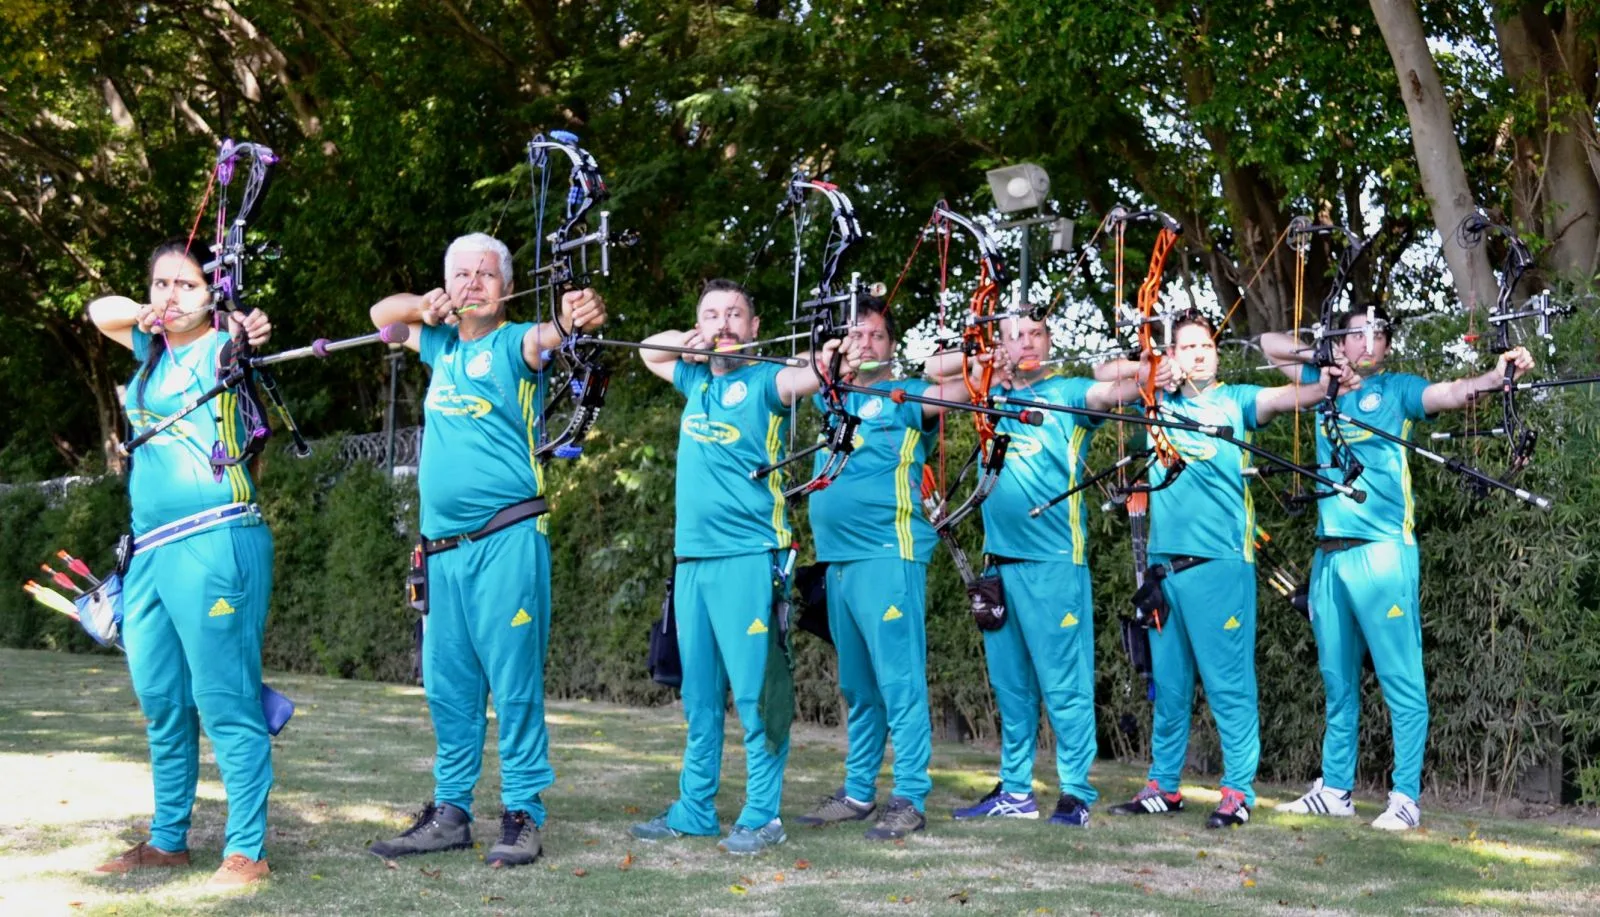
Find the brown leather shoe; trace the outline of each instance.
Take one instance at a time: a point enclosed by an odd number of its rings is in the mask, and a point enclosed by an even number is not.
[[[211,887],[238,887],[252,884],[265,880],[271,873],[266,859],[252,860],[241,854],[232,854],[226,858],[208,882]]]
[[[97,867],[96,871],[101,873],[124,874],[137,870],[153,868],[171,868],[186,867],[190,865],[189,851],[167,852],[146,842],[141,842],[115,858]]]

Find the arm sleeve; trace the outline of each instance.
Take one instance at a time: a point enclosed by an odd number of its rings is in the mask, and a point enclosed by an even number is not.
[[[442,326],[430,326],[425,324],[420,328],[419,347],[419,358],[425,365],[433,366],[439,353],[449,338],[457,333],[455,329]]]
[[[1427,414],[1423,404],[1423,394],[1430,384],[1425,378],[1412,374],[1399,374],[1393,377],[1393,384],[1404,414],[1408,419],[1421,421],[1433,419],[1431,415]]]
[[[132,351],[136,360],[141,363],[148,358],[151,345],[151,335],[136,326],[132,330]]]
[[[909,428],[937,428],[938,417],[929,418],[925,416],[924,405],[908,400],[896,406],[899,421]],[[928,381],[919,379],[909,379],[895,382],[889,390],[900,389],[909,395],[924,396],[932,386]]]
[[[1301,385],[1315,384],[1321,381],[1321,370],[1316,366],[1309,364],[1302,364],[1300,371],[1300,379],[1299,381]]]
[[[1059,402],[1064,406],[1088,409],[1087,398],[1096,381],[1082,377],[1058,377]],[[1103,420],[1080,415],[1071,418],[1076,424],[1095,430],[1102,424]]]
[[[523,355],[523,343],[528,333],[536,326],[532,323],[524,322],[504,325],[503,334],[495,341],[496,359],[504,360],[510,365],[518,378],[524,380],[533,380],[539,373],[528,366]]]
[[[783,372],[786,367],[774,364],[760,364],[760,372],[754,384],[760,385],[762,402],[772,413],[783,413],[789,411],[789,406],[783,402],[777,381],[779,374]]]
[[[709,374],[709,370],[702,364],[693,364],[679,359],[674,366],[673,383],[675,389],[687,397],[692,389],[702,383]]]
[[[1247,431],[1254,431],[1260,429],[1262,425],[1257,404],[1258,397],[1265,387],[1251,384],[1230,384],[1224,390],[1236,403],[1239,407],[1244,426]]]

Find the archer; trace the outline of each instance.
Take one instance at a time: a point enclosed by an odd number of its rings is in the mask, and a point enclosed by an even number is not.
[[[896,329],[893,314],[883,298],[867,295],[856,303],[857,322],[848,332],[865,361],[844,398],[843,410],[860,418],[852,460],[829,487],[810,493],[809,512],[819,565],[824,571],[828,629],[838,656],[839,688],[847,704],[847,750],[844,785],[796,820],[814,827],[869,818],[876,810],[876,782],[890,737],[894,745],[894,783],[888,804],[864,836],[873,840],[897,840],[926,827],[925,800],[932,786],[928,772],[932,735],[926,675],[926,575],[938,537],[916,501],[928,455],[928,442],[949,406],[909,400],[903,396],[969,402],[967,383],[959,379],[942,383],[892,379]],[[828,458],[818,452],[814,462],[820,474]]]
[[[491,868],[532,864],[542,853],[541,830],[547,815],[540,794],[554,783],[544,715],[544,670],[551,616],[550,567],[543,468],[536,454],[547,356],[574,329],[593,329],[606,321],[605,303],[591,288],[562,293],[558,321],[507,323],[505,307],[513,286],[513,258],[504,243],[478,232],[454,240],[444,255],[445,286],[424,294],[396,293],[370,307],[375,327],[405,322],[413,332],[404,344],[432,368],[418,477],[422,540],[418,548],[426,582],[426,633],[422,653],[424,686],[436,737],[435,792],[411,826],[395,838],[372,845],[369,851],[383,858],[470,847],[472,794],[481,769],[486,723],[486,695],[492,693],[498,722],[502,813],[500,838],[485,854]]]
[[[249,432],[239,392],[229,391],[203,403],[150,439],[130,459],[129,487],[134,544],[123,579],[123,637],[133,685],[146,719],[155,799],[149,838],[97,868],[105,874],[190,865],[187,837],[198,778],[199,733],[202,726],[215,749],[228,804],[224,859],[211,884],[234,887],[261,881],[271,872],[265,855],[267,800],[272,787],[271,748],[261,705],[261,647],[272,584],[273,542],[260,513],[240,431]],[[188,241],[180,237],[157,246],[150,259],[148,303],[113,295],[90,302],[87,313],[100,332],[130,350],[141,363],[127,389],[123,410],[135,435],[179,411],[228,371],[234,341],[218,332],[217,300]],[[258,308],[247,315],[228,311],[229,333],[255,347],[270,339],[271,320]],[[221,444],[201,443],[200,436],[216,431]]]
[[[769,734],[760,706],[764,677],[784,626],[773,609],[784,591],[794,548],[779,474],[752,480],[751,469],[780,460],[792,405],[819,390],[824,372],[851,373],[859,367],[860,343],[830,338],[799,367],[739,359],[733,352],[756,339],[760,323],[749,294],[735,281],[717,279],[704,284],[692,330],[659,332],[645,340],[639,354],[650,372],[671,384],[687,400],[680,423],[676,465],[674,593],[677,637],[682,664],[682,703],[688,730],[677,799],[664,813],[630,828],[633,837],[655,841],[690,835],[715,836],[720,832],[715,806],[722,752],[725,699],[730,687],[745,736],[747,786],[745,806],[720,847],[731,854],[752,855],[787,840],[778,813],[788,747],[787,732]],[[647,349],[657,344],[680,350]]]
[[[1051,350],[1050,330],[1046,322],[1018,316],[1001,323],[997,400],[1027,399],[1026,404],[1046,407],[1044,425],[1035,428],[1005,419],[995,429],[1011,437],[1002,476],[982,508],[985,534],[984,551],[998,571],[1006,613],[995,628],[982,630],[988,674],[1002,723],[999,781],[978,803],[954,810],[955,819],[990,817],[1038,818],[1032,783],[1041,698],[1056,738],[1056,764],[1060,793],[1050,823],[1086,827],[1097,794],[1087,779],[1097,752],[1094,700],[1093,600],[1087,561],[1087,510],[1079,490],[1091,440],[1104,421],[1098,418],[1053,410],[1049,406],[1105,412],[1139,399],[1139,382],[1133,377],[1101,382],[1057,375],[1046,366]],[[1076,492],[1063,499],[1053,499],[1065,490]],[[1054,500],[1047,511],[1032,510]]]
[[[1386,810],[1372,822],[1373,827],[1398,832],[1420,825],[1419,795],[1429,716],[1422,653],[1419,562],[1407,446],[1348,424],[1344,435],[1360,464],[1368,500],[1360,504],[1332,495],[1318,501],[1318,542],[1309,585],[1309,602],[1326,698],[1322,774],[1300,798],[1277,807],[1280,812],[1353,817],[1352,793],[1356,774],[1362,660],[1369,651],[1390,713],[1394,743],[1394,766]],[[1498,391],[1511,371],[1517,378],[1534,368],[1533,358],[1523,346],[1500,353],[1496,367],[1483,375],[1434,384],[1417,375],[1388,372],[1384,367],[1395,325],[1382,306],[1366,310],[1345,312],[1339,319],[1339,359],[1361,376],[1360,389],[1340,397],[1337,409],[1401,441],[1408,441],[1413,425],[1446,411],[1466,408],[1479,393]],[[1260,344],[1270,361],[1298,383],[1312,369],[1310,352],[1302,349],[1297,332],[1265,333]],[[1319,464],[1333,458],[1326,431],[1318,426],[1317,445]]]
[[[1168,482],[1166,467],[1156,463],[1148,490],[1151,506],[1150,569],[1136,602],[1160,623],[1150,637],[1154,688],[1152,757],[1147,786],[1130,801],[1109,810],[1115,815],[1174,814],[1184,809],[1179,777],[1186,757],[1197,669],[1219,733],[1223,758],[1220,804],[1205,822],[1208,828],[1238,827],[1249,820],[1260,750],[1258,700],[1255,670],[1256,584],[1254,511],[1242,472],[1250,462],[1239,441],[1176,429],[1169,436],[1187,468]],[[1191,311],[1177,318],[1173,330],[1170,383],[1176,390],[1159,404],[1160,414],[1227,426],[1236,431],[1256,431],[1276,416],[1312,405],[1324,395],[1317,387],[1223,384],[1219,378],[1214,326],[1204,315]],[[1357,384],[1357,377],[1329,367],[1322,380],[1339,379],[1340,386]],[[1129,368],[1109,364],[1106,371],[1123,376]]]

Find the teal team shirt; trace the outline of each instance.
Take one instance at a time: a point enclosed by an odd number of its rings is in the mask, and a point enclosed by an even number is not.
[[[432,540],[467,533],[481,529],[496,512],[510,505],[543,494],[543,470],[535,456],[538,433],[536,425],[544,403],[543,376],[528,367],[522,356],[522,342],[532,323],[504,323],[485,336],[465,343],[454,326],[423,326],[419,346],[420,359],[433,369],[426,397],[422,457],[418,474],[421,531]],[[539,531],[546,531],[546,516],[538,520]]]
[[[897,404],[888,396],[892,389],[902,389],[912,395],[923,395],[931,385],[921,380],[885,380],[869,386],[883,394],[845,393],[845,409],[860,419],[852,454],[841,475],[828,487],[809,496],[810,519],[818,560],[830,563],[890,557],[927,563],[932,556],[936,537],[921,508],[920,485],[927,452],[928,427],[922,405],[910,402]],[[824,466],[829,454],[826,449],[816,454],[813,474]],[[813,399],[820,410],[824,407],[819,395]]]
[[[1367,493],[1366,502],[1359,504],[1341,495],[1318,500],[1318,537],[1347,538],[1415,544],[1413,489],[1406,448],[1349,424],[1341,424],[1341,432],[1364,469],[1354,485]],[[1409,440],[1415,423],[1429,419],[1423,406],[1423,392],[1431,383],[1417,375],[1381,372],[1362,380],[1362,388],[1339,396],[1339,411],[1387,433]],[[1316,435],[1318,463],[1325,466],[1331,459],[1332,449],[1319,421]]]
[[[245,465],[226,466],[219,482],[210,464],[213,445],[221,441],[230,455],[238,455],[247,434],[239,408],[237,392],[229,391],[208,402],[144,444],[133,455],[129,486],[134,534],[141,535],[167,523],[220,506],[256,500],[255,486]],[[140,396],[145,362],[152,346],[152,336],[136,328],[133,332],[133,353],[142,364],[128,387],[123,405],[134,436],[173,414],[216,383],[218,358],[228,337],[214,330],[187,344],[163,352]]]
[[[750,478],[751,471],[783,458],[790,410],[781,400],[777,378],[783,367],[764,363],[747,364],[722,375],[714,375],[706,364],[679,361],[674,370],[673,386],[687,398],[680,423],[677,461],[675,550],[678,557],[698,559],[738,556],[787,547],[792,540],[787,523],[781,471],[758,481]]]
[[[1200,433],[1169,429],[1164,431],[1188,465],[1170,486],[1150,493],[1151,521],[1150,554],[1183,555],[1210,558],[1235,558],[1254,563],[1254,506],[1242,471],[1249,466],[1249,454],[1238,446]],[[1256,402],[1262,386],[1218,383],[1196,397],[1170,396],[1164,401],[1170,411],[1194,422],[1231,426],[1234,437],[1245,441],[1260,426]],[[1166,479],[1166,471],[1159,462],[1152,468],[1150,482],[1157,485]]]
[[[1079,483],[1087,466],[1087,452],[1099,420],[1045,410],[1043,426],[1030,426],[1014,420],[999,420],[995,431],[1011,436],[1003,470],[993,491],[981,506],[985,528],[985,552],[993,556],[1032,561],[1069,561],[1081,565],[1086,564],[1087,509],[1081,493],[1073,496],[1035,518],[1029,512]],[[1095,383],[1089,379],[1057,376],[1008,392],[1020,398],[1077,408],[1087,408],[1087,394]],[[1009,394],[1005,390],[995,388],[993,395]]]

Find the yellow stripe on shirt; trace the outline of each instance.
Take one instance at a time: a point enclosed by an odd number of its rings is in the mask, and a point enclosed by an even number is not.
[[[1082,494],[1078,493],[1068,498],[1069,528],[1073,553],[1073,563],[1081,565],[1086,564],[1086,536],[1083,530],[1081,516]],[[1083,441],[1090,431],[1086,427],[1074,425],[1068,448],[1068,490],[1075,490],[1078,482],[1078,459]]]
[[[1406,545],[1415,544],[1414,533],[1414,499],[1409,461],[1403,454],[1400,460],[1401,468],[1401,487],[1404,503],[1404,514],[1402,528],[1403,540]],[[1402,424],[1401,438],[1409,442],[1414,422],[1408,419]]]
[[[912,503],[909,469],[915,457],[917,445],[921,437],[921,431],[914,428],[906,428],[895,473],[896,498],[895,525],[901,560],[915,560],[914,541],[911,527]]]
[[[789,545],[792,540],[789,532],[784,525],[784,502],[781,475],[775,471],[767,476],[768,488],[773,497],[774,503],[771,517],[777,544],[781,546]],[[785,417],[781,414],[770,414],[765,444],[769,464],[777,462],[781,444],[781,428]]]

